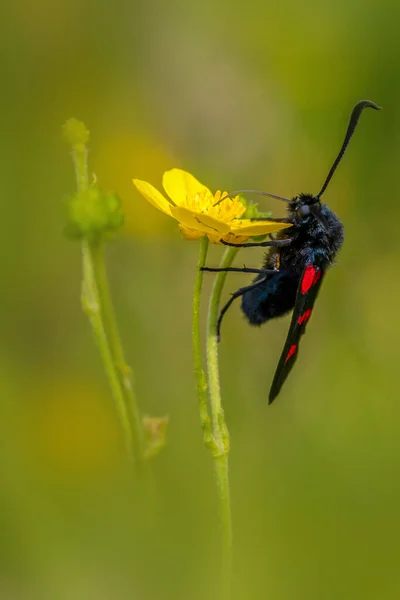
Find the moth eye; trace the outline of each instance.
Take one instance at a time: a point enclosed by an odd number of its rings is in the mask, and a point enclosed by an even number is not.
[[[310,210],[309,206],[305,204],[305,205],[300,206],[297,212],[298,216],[300,217],[304,217],[310,214]]]

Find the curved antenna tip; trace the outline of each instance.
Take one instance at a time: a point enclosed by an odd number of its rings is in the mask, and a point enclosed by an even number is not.
[[[366,108],[371,108],[375,110],[381,110],[381,107],[369,100],[362,100],[355,105],[351,113],[349,122],[344,141],[337,157],[333,164],[323,185],[319,193],[315,197],[318,201],[325,191],[336,169],[339,164],[352,137],[362,112]]]
[[[362,109],[368,107],[370,107],[376,110],[382,110],[382,107],[371,101],[367,100],[362,100],[357,103],[354,108],[359,107]]]

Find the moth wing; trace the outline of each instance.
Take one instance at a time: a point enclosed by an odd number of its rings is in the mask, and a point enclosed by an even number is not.
[[[326,270],[326,265],[317,266],[316,264],[312,263],[306,266],[301,276],[297,291],[295,304],[289,329],[285,344],[274,377],[269,395],[269,403],[270,405],[279,393],[282,386],[289,374],[297,358],[299,344],[301,336],[305,333],[306,326],[312,313],[313,308],[322,282],[323,276]]]

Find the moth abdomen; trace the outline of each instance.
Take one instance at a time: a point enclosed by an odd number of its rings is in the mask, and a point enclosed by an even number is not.
[[[284,315],[293,309],[295,303],[296,293],[299,281],[299,276],[295,273],[288,270],[282,270],[269,276],[264,283],[246,292],[242,298],[242,310],[246,316],[250,324],[259,326],[269,320]]]

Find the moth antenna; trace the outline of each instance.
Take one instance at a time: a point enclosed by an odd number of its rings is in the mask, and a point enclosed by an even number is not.
[[[290,201],[289,199],[285,198],[265,192],[264,191],[249,189],[240,189],[232,192],[224,196],[213,205],[215,206],[217,205],[221,202],[226,199],[241,193],[248,193],[266,196],[289,203]]]
[[[363,110],[368,107],[378,110],[382,108],[370,101],[365,100],[357,103],[354,107],[351,114],[349,122],[344,141],[338,155],[329,172],[320,192],[314,197],[318,201],[325,191],[336,169],[340,162],[351,139]]]

